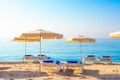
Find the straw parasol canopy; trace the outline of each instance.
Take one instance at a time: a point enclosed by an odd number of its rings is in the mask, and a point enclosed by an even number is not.
[[[21,37],[26,38],[34,38],[39,39],[40,43],[40,56],[41,54],[41,49],[42,51],[41,46],[42,46],[41,43],[42,39],[62,39],[63,37],[63,35],[58,33],[53,32],[44,30],[42,29],[38,29],[38,30],[26,32],[27,33],[23,33],[22,32]],[[40,71],[40,68],[39,69]]]
[[[69,38],[65,41],[70,42],[76,42],[80,43],[80,58],[82,61],[82,50],[81,43],[94,42],[95,42],[95,39],[82,36],[77,36],[79,37],[75,37]]]
[[[21,36],[22,38],[26,38],[39,39],[40,41],[40,56],[41,54],[41,40],[44,39],[59,39],[63,38],[63,35],[61,34],[56,33],[49,31],[44,30],[42,29],[38,29],[38,30],[26,32],[27,33],[22,33]]]
[[[109,34],[109,37],[114,38],[120,38],[120,31],[116,31],[118,32],[113,32]]]
[[[30,37],[35,38],[39,38],[42,39],[40,38],[45,39],[59,39],[63,38],[63,35],[61,34],[56,33],[49,31],[48,31],[41,29],[37,29],[39,30],[31,31],[21,34],[23,35],[20,36],[24,37],[28,37],[29,38]]]
[[[77,36],[79,37],[75,37],[69,38],[66,40],[69,42],[78,42],[82,43],[87,42],[95,42],[95,39],[91,38],[89,38],[82,36]]]

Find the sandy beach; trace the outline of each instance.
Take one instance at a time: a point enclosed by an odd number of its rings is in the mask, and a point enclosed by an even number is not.
[[[52,68],[46,67],[43,68],[41,73],[38,72],[39,68],[39,64],[35,63],[29,63],[13,62],[1,62],[0,65],[0,80],[120,80],[120,65],[119,63],[115,63],[109,64],[105,63],[95,64],[91,63],[87,63],[84,65],[84,69],[83,73],[79,72],[81,71],[76,69],[75,70],[71,69],[68,69],[65,74],[64,72],[63,74],[63,70],[60,70],[59,74],[58,72],[57,74],[56,68]]]

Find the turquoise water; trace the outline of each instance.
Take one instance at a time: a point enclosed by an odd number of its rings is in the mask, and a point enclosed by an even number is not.
[[[80,44],[78,43],[69,43],[64,40],[66,39],[63,39],[59,40],[42,40],[42,54],[44,54],[50,57],[52,57],[53,60],[64,60],[62,61],[71,60],[80,60]],[[120,39],[115,39],[105,38],[103,39],[96,39],[96,42],[92,43],[82,43],[82,57],[86,56],[84,55],[92,54],[96,55],[99,59],[100,57],[100,56],[104,55],[108,55],[112,57],[112,61],[115,62],[120,62]],[[0,39],[0,61],[22,61],[22,57],[25,53],[25,43],[23,42],[14,42],[10,39]],[[31,54],[35,56],[37,56],[39,53],[39,42],[28,42],[27,45],[27,54]]]

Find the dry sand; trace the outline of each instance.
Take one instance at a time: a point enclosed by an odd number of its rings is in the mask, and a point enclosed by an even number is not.
[[[18,63],[10,62],[4,62],[2,63],[1,61],[0,66],[0,80],[120,80],[120,64],[118,63],[106,64],[108,63],[102,63],[98,64],[88,63],[84,65],[84,69],[83,73],[79,72],[81,71],[77,69],[73,70],[74,69],[69,69],[65,72],[67,73],[63,73],[63,69],[62,71],[61,69],[59,73],[57,73],[56,68],[45,67],[43,68],[41,73],[38,72],[39,68],[39,64],[35,63],[24,63],[16,62]]]

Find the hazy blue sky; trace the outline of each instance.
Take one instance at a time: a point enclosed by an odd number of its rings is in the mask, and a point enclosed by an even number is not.
[[[120,29],[120,0],[0,0],[0,37],[13,37],[18,35],[23,32],[39,29],[43,29],[64,34],[65,39],[66,38],[75,36],[82,35],[95,38],[102,37],[108,37],[108,33],[115,31],[119,31]]]

